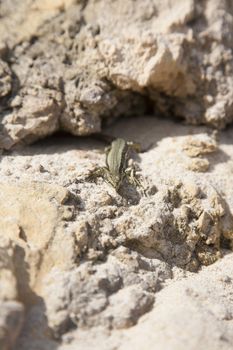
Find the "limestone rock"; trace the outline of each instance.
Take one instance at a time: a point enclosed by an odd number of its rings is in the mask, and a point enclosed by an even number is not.
[[[147,201],[141,202],[139,206],[134,206],[131,210],[124,213],[116,223],[116,228],[117,232],[125,232],[126,239],[124,244],[130,244],[131,240],[137,246],[140,251],[147,255],[149,251],[153,256],[153,249],[168,261],[172,261],[177,265],[182,267],[186,266],[191,269],[196,269],[199,263],[207,265],[220,257],[218,249],[221,235],[229,238],[229,233],[232,229],[233,220],[229,223],[228,215],[225,215],[224,204],[214,188],[208,187],[200,189],[195,184],[182,182],[167,188],[165,192],[161,191],[151,197],[149,203]],[[220,222],[226,219],[230,225],[227,230],[225,224]]]
[[[12,79],[10,70],[8,66],[4,61],[0,60],[0,98],[4,97],[5,96],[11,92],[12,84]]]
[[[23,306],[21,303],[14,301],[9,301],[5,302],[0,302],[0,308],[1,312],[0,319],[0,346],[2,350],[9,350],[13,349],[14,346],[23,324]]]
[[[161,293],[153,311],[148,317],[144,317],[142,322],[125,334],[126,338],[118,349],[149,349],[153,348],[155,342],[157,347],[163,350],[171,348],[176,349],[198,348],[199,349],[230,349],[233,343],[232,330],[233,330],[232,317],[232,305],[226,296],[232,294],[232,253],[216,264],[201,272],[198,276],[194,276],[185,281],[180,281],[171,285]]]
[[[198,311],[192,298],[187,302],[190,308],[183,320],[181,312],[175,328],[169,322],[172,316],[169,312],[174,296],[180,293],[182,300],[186,301],[186,294],[182,292],[183,283],[187,283],[186,288],[195,288],[196,279],[209,284],[210,294],[216,280],[216,270],[222,271],[231,259],[230,251],[232,244],[233,221],[232,217],[233,193],[231,182],[233,152],[231,143],[232,130],[225,131],[217,137],[204,127],[191,127],[165,120],[146,117],[137,119],[132,127],[130,118],[108,128],[108,133],[140,142],[146,151],[137,155],[132,153],[132,161],[136,163],[146,192],[146,196],[129,184],[123,183],[119,193],[101,179],[97,179],[96,183],[87,181],[89,170],[104,164],[104,144],[88,140],[79,141],[77,150],[77,140],[59,136],[46,144],[42,143],[1,156],[0,176],[2,181],[0,188],[0,208],[2,215],[0,221],[2,242],[0,276],[2,303],[20,301],[26,308],[25,321],[16,323],[15,334],[21,330],[16,342],[16,350],[26,350],[32,346],[41,350],[47,350],[52,348],[75,349],[79,346],[85,350],[96,346],[104,341],[108,350],[134,345],[132,331],[140,326],[151,329],[156,308],[159,314],[166,315],[161,321],[164,330],[157,334],[162,348],[167,346],[167,329],[171,328],[172,334],[176,334],[187,324],[186,332],[191,344],[198,344],[198,330],[197,324],[188,326],[188,319],[191,313],[197,322],[208,319],[209,310],[200,295]],[[227,338],[226,350],[231,348],[230,328],[225,328],[225,321],[209,316],[215,336],[208,346],[217,348],[221,342],[216,334],[225,334]],[[189,161],[206,159],[210,166],[203,172],[194,171],[187,167]],[[227,288],[224,313],[230,315],[230,290]],[[212,305],[217,304],[206,295],[206,300]],[[222,304],[219,287],[216,298]],[[9,336],[3,335],[5,345]],[[177,311],[183,305],[177,302]],[[192,327],[197,329],[192,337]],[[166,294],[169,301],[163,302]],[[53,144],[59,140],[60,146]],[[177,348],[181,345],[179,338]]]
[[[21,142],[29,143],[62,129],[74,135],[87,135],[101,131],[102,120],[109,122],[121,116],[134,116],[153,110],[163,116],[181,117],[190,123],[197,124],[208,124],[220,129],[232,121],[233,101],[233,83],[231,78],[233,69],[232,48],[232,37],[233,13],[231,4],[217,0],[208,0],[205,5],[201,0],[152,1],[120,0],[116,2],[91,0],[87,1],[31,1],[18,3],[14,0],[0,5],[2,15],[0,27],[0,42],[8,44],[10,54],[6,55],[0,69],[1,84],[0,97],[5,96],[1,112],[1,148],[8,149]],[[22,104],[16,107],[11,104],[17,95],[22,99]],[[200,167],[201,171],[208,166],[195,164],[192,169]],[[11,74],[6,64],[10,64]]]
[[[136,323],[140,316],[150,310],[154,301],[153,291],[160,289],[163,281],[171,276],[171,272],[168,265],[155,260],[146,259],[142,256],[127,249],[120,247],[111,254],[105,263],[93,265],[90,262],[84,263],[79,267],[71,272],[65,274],[57,269],[52,270],[45,281],[43,297],[44,295],[49,316],[49,325],[55,332],[60,334],[66,332],[70,324],[75,324],[80,328],[93,327],[98,325],[102,325],[107,328],[123,328],[128,327]],[[123,299],[128,306],[127,309]]]
[[[65,220],[69,221],[72,217],[69,206],[63,204],[68,200],[69,194],[64,188],[54,185],[33,182],[31,183],[10,184],[5,183],[1,185],[0,196],[0,208],[2,215],[0,222],[1,227],[3,231],[2,235],[11,239],[17,243],[16,266],[16,273],[19,279],[18,285],[20,295],[27,303],[35,298],[34,292],[40,288],[40,280],[41,276],[51,269],[53,265],[58,263],[57,254],[60,248],[63,239],[66,240],[66,249],[64,249],[62,255],[59,252],[59,265],[65,267],[72,263],[72,256],[74,253],[69,243],[74,239],[67,233],[67,238],[65,238],[65,230],[63,227],[65,224]],[[56,236],[54,244],[51,244]],[[66,258],[70,255],[70,259]]]
[[[162,350],[166,350],[171,348],[176,350],[181,349],[217,349],[221,348],[225,350],[231,349],[233,343],[232,330],[232,303],[229,303],[229,297],[232,292],[232,261],[233,257],[231,253],[219,262],[206,268],[198,274],[172,283],[162,290],[157,296],[153,311],[144,316],[137,325],[131,328],[109,333],[104,332],[102,328],[97,328],[92,333],[92,339],[89,335],[89,331],[76,331],[64,337],[63,343],[58,349],[65,350],[75,350],[75,346],[79,345],[82,349],[89,350],[94,347],[98,350],[117,349],[121,350],[126,349],[132,350],[133,349],[153,349],[155,346]]]
[[[24,308],[22,303],[18,301],[18,290],[17,286],[18,280],[17,281],[16,271],[15,260],[17,252],[17,248],[15,244],[8,238],[4,236],[4,227],[0,224],[1,231],[0,242],[0,312],[0,348],[4,350],[10,350],[12,349],[19,334],[21,330],[23,325],[24,315]]]
[[[232,183],[233,163],[232,128],[218,134],[207,126],[221,129],[233,121],[233,9],[231,1],[203,0],[78,0],[0,0],[0,287],[0,348],[4,350],[88,350],[153,349],[233,349],[232,305],[233,190]],[[118,192],[100,177],[93,183],[88,176],[92,170],[105,165],[104,144],[91,138],[71,137],[95,134],[103,130],[109,135],[140,143],[143,152],[133,153],[129,164],[134,164],[142,186],[135,186],[124,179]],[[38,140],[50,135],[50,139]]]

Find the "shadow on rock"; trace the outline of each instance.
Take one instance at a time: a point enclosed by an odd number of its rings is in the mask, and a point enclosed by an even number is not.
[[[29,268],[28,264],[25,261],[25,253],[22,247],[16,245],[16,250],[14,260],[15,270],[17,278],[17,284],[19,295],[19,300],[24,304],[25,308],[25,321],[21,332],[17,340],[15,345],[14,350],[26,350],[30,349],[37,350],[55,350],[58,348],[58,344],[53,338],[52,332],[50,331],[46,314],[46,307],[44,302],[42,298],[35,293],[30,287],[29,274],[28,270]]]

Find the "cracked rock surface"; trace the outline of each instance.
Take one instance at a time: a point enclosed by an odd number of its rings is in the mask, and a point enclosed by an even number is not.
[[[233,349],[233,188],[232,184],[233,164],[233,79],[233,2],[225,0],[23,0],[0,0],[0,350],[131,350]],[[132,150],[128,164],[134,165],[139,186],[135,186],[125,177],[118,192],[101,177],[91,179],[94,170],[105,166],[106,141],[109,137],[118,137],[141,144],[141,150],[138,154]],[[105,141],[97,134],[102,131],[105,135]]]
[[[135,119],[124,119],[105,130],[109,134],[140,142],[145,152],[132,155],[138,166],[146,194],[124,183],[119,194],[99,177],[94,183],[87,180],[88,173],[94,168],[104,164],[104,143],[91,138],[79,139],[64,135],[58,135],[34,145],[3,154],[1,158],[0,176],[1,180],[0,207],[2,215],[0,220],[2,249],[1,260],[1,307],[6,313],[1,313],[0,340],[5,348],[21,350],[34,349],[42,350],[53,349],[71,350],[79,347],[86,350],[91,348],[122,349],[138,348],[150,349],[156,338],[160,349],[182,349],[187,340],[190,348],[217,348],[231,349],[233,344],[232,331],[232,273],[233,207],[231,179],[233,159],[232,129],[217,134],[206,127],[192,127],[153,117],[143,117]],[[190,168],[190,164],[196,160],[208,162],[208,167]]]
[[[232,121],[233,109],[233,42],[232,38],[233,26],[233,9],[231,1],[213,0],[180,0],[170,1],[148,0],[144,1],[124,0],[89,0],[85,1],[69,0],[30,0],[24,1],[6,0],[0,4],[1,21],[0,26],[0,148],[9,149],[20,143],[30,143],[60,130],[64,130],[74,135],[88,135],[100,131],[104,122],[108,123],[120,116],[140,115],[149,111],[154,111],[162,116],[172,116],[182,118],[193,124],[207,124],[221,129]]]

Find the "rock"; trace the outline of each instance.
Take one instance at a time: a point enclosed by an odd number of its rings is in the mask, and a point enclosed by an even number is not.
[[[0,90],[0,97],[5,96],[1,118],[1,148],[8,149],[20,143],[29,143],[63,129],[74,135],[87,135],[101,131],[102,121],[112,122],[117,117],[141,115],[149,110],[157,114],[164,116],[181,117],[191,124],[207,124],[221,129],[232,121],[233,102],[232,63],[232,9],[228,2],[208,0],[205,6],[201,1],[188,0],[184,2],[177,0],[170,3],[157,1],[123,0],[117,2],[89,0],[85,2],[65,1],[50,1],[34,2],[30,0],[27,5],[18,3],[16,12],[14,2],[1,4],[2,17],[0,27],[1,42],[6,43],[11,54],[5,56],[6,62],[1,63],[2,69],[2,86]],[[22,97],[22,106],[13,107],[12,101],[16,95]],[[201,164],[192,166],[203,171],[208,165]],[[8,72],[7,64],[11,67],[12,73]]]
[[[4,97],[10,93],[11,92],[12,84],[12,79],[11,72],[8,66],[4,61],[0,60],[0,98]],[[1,108],[0,110],[1,112]]]
[[[232,244],[233,221],[232,217],[233,195],[231,186],[232,132],[231,128],[218,136],[218,140],[204,127],[189,127],[167,120],[142,117],[131,128],[131,120],[123,120],[114,126],[109,127],[107,131],[113,135],[140,142],[146,151],[137,155],[132,155],[132,161],[137,165],[143,183],[146,188],[147,196],[124,183],[119,194],[100,178],[94,183],[87,181],[87,175],[91,169],[104,164],[104,145],[90,140],[81,140],[78,145],[67,136],[58,136],[50,141],[2,155],[0,173],[0,210],[2,214],[0,221],[2,246],[0,256],[4,264],[0,264],[1,304],[9,302],[20,303],[26,308],[25,321],[16,323],[15,336],[17,349],[24,350],[34,347],[43,350],[59,347],[63,349],[74,349],[78,346],[86,350],[104,342],[108,350],[134,344],[133,330],[145,326],[145,333],[151,329],[158,311],[155,328],[162,348],[170,345],[167,334],[170,326],[174,346],[180,347],[181,337],[175,342],[173,335],[181,332],[185,323],[188,342],[199,347],[197,322],[208,319],[208,310],[203,298],[215,308],[216,302],[209,297],[217,292],[216,300],[222,304],[220,295],[221,287],[213,292],[216,283],[216,271],[224,269]],[[217,335],[222,334],[227,337],[226,349],[231,348],[230,328],[225,328],[225,321],[216,316],[210,316],[214,336],[210,343],[205,342],[211,349],[223,343]],[[199,299],[200,308],[195,310],[195,300],[184,291],[196,289],[195,281],[199,279],[209,285],[209,293]],[[189,161],[207,159],[210,167],[204,172],[193,171],[186,167]],[[178,307],[180,314],[175,326],[169,324],[171,304]],[[224,304],[225,309],[221,311],[218,305],[215,309],[230,315],[230,290],[227,289]],[[186,303],[189,311],[185,313],[179,300]],[[149,334],[144,345],[151,347]],[[4,335],[4,347],[10,338]],[[190,313],[195,324],[189,323]],[[156,330],[161,323],[163,331]]]
[[[200,135],[190,136],[186,139],[184,143],[183,148],[186,154],[190,157],[194,157],[214,152],[217,150],[217,144],[215,139],[213,136],[211,137],[205,134],[204,135],[198,134]]]
[[[0,346],[2,350],[9,350],[13,349],[14,345],[22,327],[24,316],[23,318],[24,309],[22,304],[18,302],[14,301],[8,301],[4,302],[0,302],[1,315],[0,318]]]
[[[0,307],[0,348],[4,350],[10,350],[12,349],[21,330],[23,325],[24,315],[24,307],[22,303],[16,300],[18,299],[17,279],[15,271],[15,265],[16,247],[14,243],[8,238],[1,235],[0,239]],[[3,230],[4,228],[0,224],[1,230]]]
[[[233,243],[232,128],[218,134],[207,126],[222,129],[233,121],[233,65],[232,48],[233,9],[230,1],[212,0],[161,1],[157,0],[84,0],[29,0],[25,1],[8,0],[0,2],[0,276],[0,349],[16,350],[137,349],[218,349],[231,350],[233,345],[232,328],[232,249]],[[101,132],[140,143],[143,151],[138,154],[132,152],[130,163],[134,165],[142,186],[135,186],[125,179],[118,192],[100,176],[92,183],[89,172],[105,165],[104,144],[91,138],[73,137],[66,135],[87,136]]]
[[[2,215],[0,220],[0,224],[3,230],[3,236],[11,239],[18,244],[15,257],[16,263],[16,274],[19,279],[18,286],[21,297],[27,302],[35,298],[34,292],[40,288],[40,279],[46,271],[50,271],[53,265],[58,263],[57,259],[57,255],[62,239],[66,240],[66,247],[59,259],[61,266],[67,266],[71,263],[72,259],[67,259],[66,255],[73,254],[72,248],[69,243],[74,239],[68,233],[65,239],[65,229],[64,231],[65,220],[69,221],[71,217],[67,216],[67,205],[62,206],[68,199],[69,194],[67,190],[59,186],[33,182],[15,184],[5,183],[1,185],[0,194],[0,208]],[[51,244],[55,236],[60,237],[55,240],[56,244]],[[42,251],[44,252],[42,257]]]
[[[144,318],[142,322],[128,332],[124,331],[125,337],[118,349],[150,349],[156,344],[160,350],[171,348],[176,349],[196,348],[201,349],[230,349],[233,343],[232,330],[232,304],[228,302],[228,295],[232,293],[232,254],[215,264],[209,267],[198,275],[191,277],[185,281],[180,281],[170,286],[161,293],[152,313]]]
[[[14,111],[6,116],[3,121],[3,131],[1,134],[0,147],[7,149],[9,149],[17,143],[30,143],[40,138],[42,138],[51,134],[58,130],[60,109],[62,109],[61,94],[45,90],[41,92],[35,92],[36,97],[32,95],[28,96],[25,95],[21,107],[21,100],[19,96],[17,96],[19,102],[16,102],[16,97],[12,106],[16,107]],[[18,113],[18,107],[20,107],[20,111]]]
[[[154,297],[152,293],[145,292],[144,290],[137,287],[137,286],[129,287],[119,291],[117,294],[113,295],[110,299],[110,306],[106,313],[105,317],[108,319],[112,319],[112,327],[119,329],[125,329],[135,324],[139,320],[140,316],[151,310],[152,306],[154,302]]]
[[[228,221],[228,215],[225,216],[224,205],[217,193],[213,188],[207,186],[207,189],[196,187],[194,196],[190,190],[195,184],[182,182],[174,186],[169,186],[164,192],[160,191],[151,198],[149,204],[146,200],[125,213],[116,222],[116,232],[125,232],[126,239],[124,244],[130,245],[130,242],[134,242],[139,250],[145,254],[149,251],[159,253],[168,261],[172,260],[176,265],[195,270],[200,262],[206,264],[210,263],[219,257],[219,253],[218,248],[220,239],[220,235],[225,235],[224,231],[222,231],[221,226],[226,228],[225,224],[220,222],[225,219]],[[229,237],[228,232],[231,230],[232,220],[229,224],[229,228],[226,232],[226,236]]]
[[[147,350],[152,348],[156,345],[159,349],[164,350],[172,348],[177,349],[195,348],[202,349],[231,349],[233,343],[232,330],[232,306],[229,302],[228,296],[232,293],[232,262],[233,256],[230,254],[220,261],[213,265],[206,268],[197,275],[192,275],[181,280],[175,281],[161,291],[157,296],[153,311],[144,316],[137,325],[128,329],[119,330],[116,332],[107,333],[99,327],[92,331],[92,338],[87,334],[90,334],[88,330],[72,332],[64,339],[60,349],[65,350],[74,350],[78,343],[82,349],[89,350],[94,346],[97,350],[104,349],[143,349]]]
[[[45,282],[44,289],[44,299],[45,299],[49,317],[49,325],[55,332],[59,334],[67,332],[71,324],[75,324],[80,328],[93,327],[101,324],[107,328],[123,328],[128,327],[136,323],[140,316],[150,310],[154,301],[154,297],[152,291],[159,289],[163,281],[171,276],[171,271],[167,265],[155,260],[146,259],[141,256],[122,247],[114,251],[109,257],[106,263],[98,264],[94,266],[90,263],[84,263],[74,270],[65,274],[56,269],[52,270]],[[132,261],[134,266],[127,264],[127,260]],[[121,262],[116,259],[120,253],[121,257]],[[123,300],[127,300],[127,309]]]
[[[72,236],[65,232],[65,223],[72,219],[70,212],[70,206],[64,205],[69,198],[69,194],[67,190],[59,186],[33,182],[27,183],[5,183],[0,186],[0,210],[2,214],[0,221],[2,243],[0,247],[0,282],[1,286],[0,299],[0,306],[2,318],[0,326],[0,340],[4,350],[11,349],[23,325],[23,305],[15,300],[19,299],[28,307],[34,304],[39,305],[35,318],[38,318],[43,309],[43,303],[40,302],[40,296],[41,283],[54,264],[62,268],[67,269],[75,258],[74,245],[69,243],[74,240]],[[62,255],[60,250],[63,240],[65,244]],[[46,321],[42,321],[43,327],[47,333]],[[53,244],[53,239],[57,236]]]

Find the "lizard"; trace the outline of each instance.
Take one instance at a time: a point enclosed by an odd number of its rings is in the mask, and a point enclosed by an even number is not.
[[[141,145],[130,142],[128,142],[121,138],[116,138],[118,139],[113,140],[110,146],[106,151],[106,164],[104,167],[100,167],[90,173],[89,178],[92,179],[96,177],[101,177],[113,187],[118,192],[125,178],[133,185],[136,187],[143,187],[136,174],[135,168],[129,164],[129,153],[130,149],[134,149],[138,151]]]

